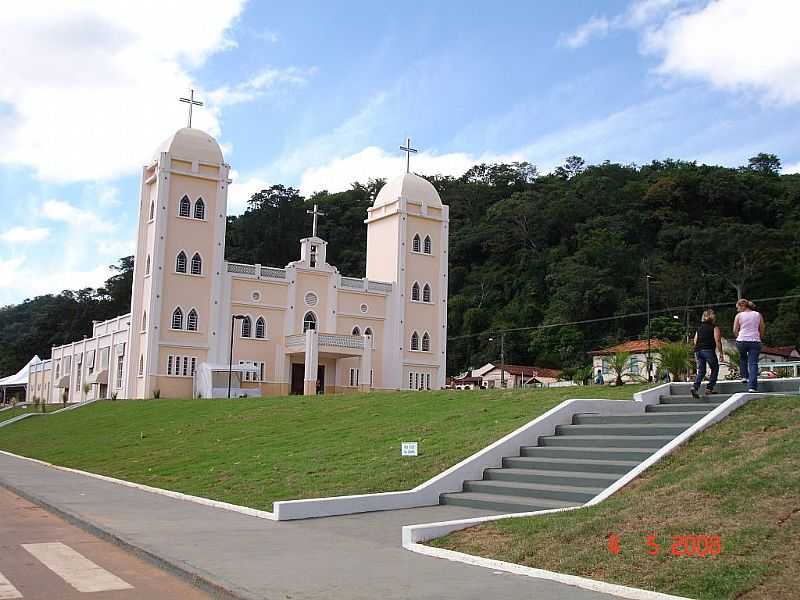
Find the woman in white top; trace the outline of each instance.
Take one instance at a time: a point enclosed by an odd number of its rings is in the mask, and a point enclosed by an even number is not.
[[[740,369],[741,377],[748,383],[748,392],[756,392],[758,384],[758,360],[765,328],[763,316],[755,310],[755,304],[745,299],[740,299],[736,305],[738,313],[734,319],[733,330],[736,337],[736,346],[740,356]]]

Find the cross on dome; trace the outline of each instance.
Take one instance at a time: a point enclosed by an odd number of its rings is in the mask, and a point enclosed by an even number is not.
[[[198,101],[194,100],[194,91],[195,90],[191,89],[189,98],[179,98],[180,103],[181,102],[189,104],[188,115],[188,123],[187,127],[190,128],[192,127],[192,120],[193,106],[203,106],[203,102]]]
[[[416,153],[419,151],[411,147],[411,142],[410,138],[406,138],[406,145],[399,148],[403,151],[407,153],[407,167],[406,172],[410,174],[410,157],[411,153]]]
[[[325,216],[325,213],[318,210],[318,205],[314,204],[313,210],[306,210],[307,214],[312,214],[313,216],[312,233],[312,237],[317,237],[317,228],[318,216]]]

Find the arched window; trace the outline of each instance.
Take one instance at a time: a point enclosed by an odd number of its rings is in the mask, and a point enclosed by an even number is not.
[[[365,329],[364,334],[366,336],[370,336],[371,340],[371,347],[373,348],[375,347],[374,343],[375,341],[373,331],[373,330],[369,327]]]
[[[138,372],[139,376],[142,376],[143,374],[144,368],[143,355],[140,355],[139,366]]]
[[[414,351],[418,351],[419,349],[419,336],[418,334],[415,330],[412,334],[411,339],[411,350]]]
[[[202,259],[199,254],[200,253],[195,253],[191,260],[191,274],[196,275],[202,275]]]
[[[250,338],[252,335],[252,322],[249,316],[247,316],[242,320],[241,327],[241,337],[246,338]]]
[[[191,309],[187,316],[187,330],[192,331],[198,331],[198,315],[196,309]]]
[[[181,199],[179,205],[179,216],[184,217],[190,217],[191,209],[191,205],[190,201],[188,197],[184,195]]]
[[[317,320],[316,315],[311,311],[309,311],[304,315],[303,328],[304,333],[307,330],[312,329],[317,330]]]
[[[145,332],[147,325],[147,316],[146,311],[143,311],[141,325],[141,330]]]
[[[426,331],[423,335],[422,340],[422,351],[427,352],[431,351],[430,350],[430,337],[429,335]]]
[[[255,329],[255,337],[258,339],[264,339],[266,336],[266,325],[265,321],[263,317],[259,317],[256,322]]]
[[[149,253],[146,258],[145,274],[149,276],[151,269],[151,259]]]
[[[415,252],[420,252],[421,250],[421,240],[419,234],[415,234],[412,241],[412,250]]]
[[[187,257],[184,251],[180,251],[176,258],[176,273],[187,273]]]
[[[361,336],[360,328],[357,326],[355,326],[352,330],[351,335],[354,336]]]
[[[431,289],[430,285],[426,283],[423,288],[423,293],[422,298],[424,302],[431,302]]]
[[[430,236],[428,235],[427,234],[424,240],[424,253],[427,254],[431,254],[432,252],[432,241]]]
[[[154,218],[154,203],[155,202],[151,201],[149,211],[149,220],[153,220]]]
[[[183,313],[180,307],[177,307],[174,311],[172,315],[172,329],[183,329]]]
[[[412,286],[412,292],[411,296],[413,301],[419,301],[420,299],[420,288],[418,282],[414,282]]]
[[[202,198],[198,198],[195,203],[194,210],[194,219],[205,219],[205,207],[204,202]]]

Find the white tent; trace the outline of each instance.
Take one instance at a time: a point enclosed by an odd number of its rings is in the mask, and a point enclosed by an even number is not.
[[[223,398],[227,396],[228,390],[229,365],[205,363],[199,363],[194,379],[194,388],[193,393],[194,397],[215,398]],[[233,364],[230,370],[231,391],[229,395],[233,398],[248,396],[260,396],[260,389],[242,388],[241,385],[247,373],[256,375],[260,372],[254,362],[244,362],[240,364]]]
[[[0,389],[2,389],[2,398],[5,402],[6,392],[8,388],[13,388],[24,387],[27,393],[27,387],[29,376],[29,370],[31,366],[42,362],[38,355],[35,355],[26,365],[15,374],[0,379]]]

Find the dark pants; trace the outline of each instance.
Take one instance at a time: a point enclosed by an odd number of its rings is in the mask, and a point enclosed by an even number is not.
[[[740,373],[742,378],[747,380],[748,385],[748,389],[757,390],[758,382],[757,383],[758,371],[758,360],[762,345],[761,342],[749,341],[737,341],[736,346],[740,356]]]
[[[706,374],[706,370],[707,364],[710,369],[710,375],[707,387],[708,391],[713,391],[717,381],[719,372],[719,364],[717,356],[714,350],[697,350],[695,354],[697,365],[697,373],[693,389],[698,390]]]

